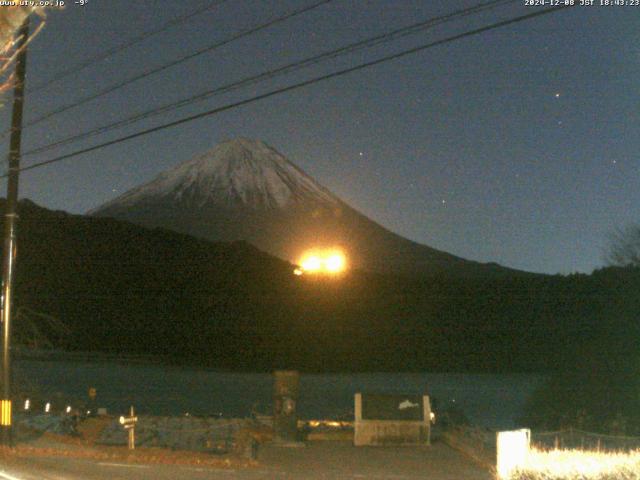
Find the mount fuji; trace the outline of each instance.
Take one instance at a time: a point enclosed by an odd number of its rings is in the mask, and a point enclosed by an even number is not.
[[[351,267],[367,271],[407,274],[439,274],[470,275],[515,272],[494,264],[480,264],[408,240],[386,229],[349,206],[274,149],[261,141],[240,138],[221,143],[214,148],[163,173],[150,182],[131,190],[87,214],[94,216],[111,217],[148,227],[161,227],[212,241],[245,241],[275,256],[297,263],[306,250],[321,248],[341,248],[345,253]]]

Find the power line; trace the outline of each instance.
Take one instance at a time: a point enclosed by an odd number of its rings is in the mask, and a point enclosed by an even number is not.
[[[334,0],[321,0],[310,5],[292,11],[267,22],[235,34],[228,38],[181,57],[169,63],[151,69],[122,81],[106,88],[96,93],[72,103],[60,107],[25,124],[24,129],[40,123],[54,116],[84,104],[120,89],[132,83],[163,71],[221,47],[235,41],[261,31],[281,22],[310,11],[328,3]]]
[[[557,12],[571,7],[570,4],[546,9],[495,23],[436,41],[409,49],[371,61],[308,80],[284,87],[256,96],[174,121],[138,132],[90,147],[82,149],[28,166],[22,167],[19,171],[27,171],[74,157],[159,131],[213,115],[287,92],[293,91],[310,85],[341,76],[403,57],[431,48],[465,38],[548,14]],[[5,178],[7,174],[0,176],[0,178]]]
[[[175,26],[188,21],[194,17],[218,6],[226,2],[228,0],[213,0],[203,7],[183,16],[172,19],[155,29],[150,30],[130,39],[124,43],[99,53],[74,66],[56,73],[49,79],[27,90],[27,93],[34,93],[40,91],[61,80],[71,75],[79,72],[139,43],[150,37],[163,32]]]
[[[220,94],[225,93],[272,78],[282,74],[289,73],[317,64],[323,61],[394,40],[423,31],[431,27],[466,16],[472,15],[510,3],[514,3],[519,0],[492,0],[469,8],[458,10],[442,16],[434,17],[382,34],[358,41],[337,49],[332,50],[255,75],[209,90],[191,97],[157,107],[112,123],[83,132],[25,152],[23,156],[38,154],[56,147],[100,134],[179,108],[199,102]]]

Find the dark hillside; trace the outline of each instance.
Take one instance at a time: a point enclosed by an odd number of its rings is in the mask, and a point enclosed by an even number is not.
[[[55,340],[57,345],[66,349],[158,354],[180,361],[236,369],[267,370],[277,366],[313,370],[422,370],[545,371],[556,368],[565,350],[600,341],[615,342],[631,328],[626,320],[608,315],[613,309],[634,309],[626,298],[640,287],[640,280],[629,273],[568,276],[516,275],[512,277],[464,278],[442,275],[423,278],[353,272],[332,280],[292,275],[293,267],[244,243],[213,243],[161,229],[150,230],[124,222],[49,211],[26,201],[20,203],[16,305],[61,319],[70,327],[71,333]],[[602,337],[603,325],[608,325],[618,333]],[[18,337],[22,326],[16,321]]]

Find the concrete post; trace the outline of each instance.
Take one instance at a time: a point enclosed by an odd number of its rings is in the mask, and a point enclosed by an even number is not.
[[[282,443],[292,443],[297,441],[297,403],[299,391],[299,372],[295,371],[274,371],[274,415],[273,419],[274,423],[274,441]]]

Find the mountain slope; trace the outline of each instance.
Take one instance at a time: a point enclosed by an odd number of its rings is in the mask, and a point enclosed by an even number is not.
[[[293,205],[314,204],[329,207],[339,205],[339,200],[272,148],[261,142],[257,142],[246,139],[239,139],[221,144],[217,147],[177,166],[173,169],[160,175],[151,182],[128,192],[103,206],[100,210],[150,204],[160,200],[173,202],[183,207],[201,208],[211,205],[241,206],[261,211],[265,211],[288,207]]]
[[[480,264],[415,243],[389,231],[352,208],[319,184],[275,150],[262,142],[246,139],[238,139],[226,142],[160,175],[149,183],[134,189],[88,213],[93,216],[112,217],[149,227],[163,227],[213,241],[244,240],[271,254],[296,263],[305,251],[316,248],[342,248],[353,267],[369,271],[403,273],[477,275],[504,273],[508,270],[493,264]]]
[[[492,278],[426,277],[416,278],[353,271],[333,279],[292,275],[292,266],[245,243],[212,243],[163,229],[146,229],[127,222],[53,212],[22,200],[19,211],[15,307],[62,320],[72,332],[53,336],[54,345],[60,348],[168,356],[178,362],[188,362],[220,368],[256,370],[287,368],[321,371],[406,371],[471,370],[494,371],[548,371],[557,367],[560,356],[570,345],[576,359],[585,345],[626,353],[638,336],[637,309],[640,271],[620,269],[570,277],[534,275]],[[25,325],[17,315],[14,324],[17,339]]]

